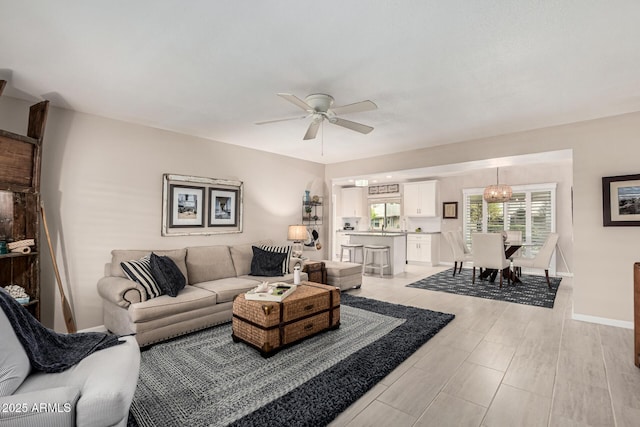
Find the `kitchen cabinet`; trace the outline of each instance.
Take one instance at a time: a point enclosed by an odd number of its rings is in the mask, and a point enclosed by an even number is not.
[[[30,107],[27,131],[25,136],[0,129],[0,240],[7,243],[22,241],[33,241],[30,246],[0,254],[0,287],[15,285],[23,287],[30,300],[22,304],[36,319],[40,319],[40,278],[39,249],[40,245],[39,232],[41,151],[49,101],[43,101]],[[0,95],[6,84],[6,80],[0,80]]]
[[[343,188],[341,194],[341,207],[342,217],[346,217],[350,218],[355,217],[362,217],[364,212],[363,209],[363,189],[360,187],[352,187],[350,188]]]
[[[407,262],[422,265],[427,265],[434,266],[439,264],[439,234],[407,234]]]
[[[438,181],[430,181],[406,183],[403,186],[403,205],[404,215],[408,217],[437,217],[437,189]]]

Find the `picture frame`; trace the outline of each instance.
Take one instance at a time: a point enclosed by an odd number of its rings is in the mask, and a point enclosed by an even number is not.
[[[238,216],[238,190],[222,188],[217,188],[209,187],[209,227],[233,227],[237,226]]]
[[[640,226],[640,174],[628,175],[602,177],[603,208],[603,226]]]
[[[388,189],[388,193],[395,193],[399,192],[399,184],[389,184],[387,188]]]
[[[205,187],[175,184],[170,184],[170,201],[169,226],[173,228],[200,227],[204,227],[204,217],[203,212],[205,199]]]
[[[457,219],[458,217],[458,202],[443,202],[443,218],[446,219]]]
[[[241,233],[243,229],[243,185],[242,181],[172,174],[164,173],[163,178],[163,202],[161,236],[208,235],[230,233]],[[216,202],[219,210],[216,216]]]

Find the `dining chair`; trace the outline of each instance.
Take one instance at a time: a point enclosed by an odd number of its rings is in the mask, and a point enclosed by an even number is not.
[[[547,237],[543,245],[537,254],[533,258],[517,257],[513,259],[513,263],[514,267],[522,268],[523,267],[527,268],[542,269],[545,271],[545,275],[548,287],[551,288],[551,286],[548,271],[551,258],[556,247],[559,235],[556,233],[550,233]]]
[[[522,231],[518,230],[506,230],[506,243],[513,242],[522,242],[523,237],[522,236]],[[521,247],[511,255],[509,259],[512,262],[515,257],[521,257],[523,251]],[[516,275],[520,275],[519,272],[519,268],[513,271]]]
[[[452,249],[454,262],[453,277],[456,273],[461,273],[462,268],[465,261],[470,262],[473,260],[471,254],[465,253],[464,249],[456,237],[455,232],[449,231],[443,233],[445,239],[451,248]],[[460,263],[458,268],[458,262]]]
[[[494,270],[498,270],[500,275],[499,281],[501,289],[503,281],[504,271],[509,269],[510,265],[510,261],[505,257],[504,243],[502,233],[475,233],[471,234],[473,251],[472,255],[473,259],[473,270],[472,283],[475,283],[476,268],[482,268]],[[506,274],[508,283],[510,283],[510,274]]]

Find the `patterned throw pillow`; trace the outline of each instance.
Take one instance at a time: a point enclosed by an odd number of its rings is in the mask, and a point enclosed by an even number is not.
[[[288,255],[285,253],[280,253],[263,250],[255,246],[252,246],[253,254],[251,265],[251,275],[256,276],[265,276],[267,277],[282,276],[282,264]]]
[[[292,246],[288,245],[279,246],[271,245],[260,245],[260,249],[270,252],[278,253],[282,253],[287,254],[282,263],[282,267],[281,274],[277,275],[285,275],[290,272],[289,269],[290,258],[291,256]]]
[[[154,253],[151,253],[150,260],[151,271],[154,278],[163,292],[171,297],[176,297],[179,291],[184,288],[186,284],[186,280],[183,274],[172,259],[167,256],[159,256]]]
[[[134,260],[121,262],[121,266],[128,278],[140,284],[145,290],[147,294],[147,299],[151,299],[159,296],[163,294],[162,290],[152,275],[149,254],[138,260]]]

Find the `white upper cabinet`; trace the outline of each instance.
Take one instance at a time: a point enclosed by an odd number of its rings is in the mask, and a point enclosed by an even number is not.
[[[363,189],[360,187],[352,187],[350,188],[343,188],[341,194],[341,207],[342,217],[363,217]]]
[[[437,187],[438,181],[433,181],[428,181],[407,183],[403,184],[403,201],[404,215],[410,217],[437,217]]]

